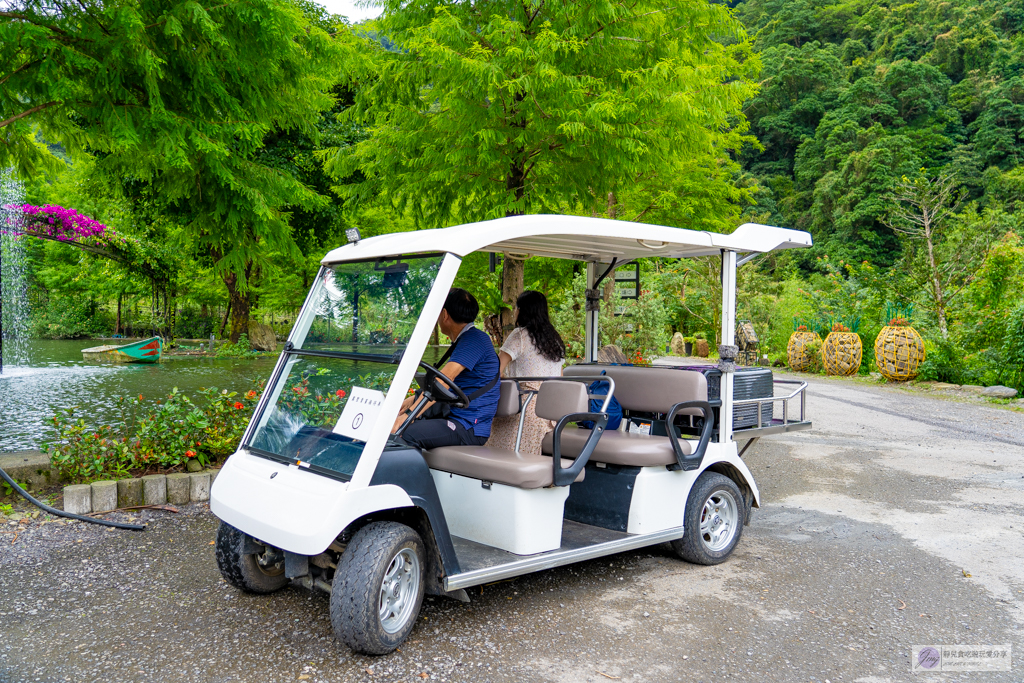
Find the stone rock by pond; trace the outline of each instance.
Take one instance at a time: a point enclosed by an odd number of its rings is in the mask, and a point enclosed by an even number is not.
[[[980,392],[982,396],[994,398],[1008,399],[1015,398],[1018,392],[1012,388],[1000,385],[996,385],[987,387]]]
[[[268,325],[259,323],[249,325],[248,334],[252,349],[259,351],[275,351],[277,347],[277,338],[273,328]]]
[[[614,344],[610,344],[603,347],[598,351],[597,360],[600,363],[615,363],[620,364],[627,363],[628,360],[622,350]]]

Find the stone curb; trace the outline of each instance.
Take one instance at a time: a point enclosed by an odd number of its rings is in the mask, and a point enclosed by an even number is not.
[[[124,508],[136,506],[143,504],[143,483],[141,479],[137,478],[120,480],[117,483],[118,490],[117,505],[118,508]]]
[[[72,485],[64,488],[64,510],[73,514],[87,514],[92,512],[91,493],[92,489],[90,485]]]
[[[220,469],[208,469],[200,472],[165,475],[147,475],[141,478],[98,481],[91,484],[70,485],[64,487],[64,511],[75,514],[89,514],[95,512],[108,512],[116,509],[141,505],[184,504],[191,502],[208,502],[212,485]]]
[[[184,504],[190,502],[190,475],[186,473],[168,474],[166,478],[167,496],[167,500],[169,504],[176,505]]]
[[[167,500],[166,481],[166,475],[147,475],[142,478],[143,484],[143,500],[145,505],[161,505],[166,504]]]

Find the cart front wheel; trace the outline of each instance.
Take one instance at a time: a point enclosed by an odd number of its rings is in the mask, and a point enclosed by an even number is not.
[[[234,587],[250,593],[265,594],[276,591],[286,586],[289,582],[285,574],[283,553],[271,547],[259,546],[264,551],[246,555],[243,551],[246,545],[245,533],[221,521],[216,540],[216,556],[218,567],[224,579]]]
[[[743,495],[736,484],[726,476],[713,472],[704,472],[693,485],[687,501],[683,538],[671,542],[673,549],[680,558],[695,564],[712,565],[724,562],[732,553],[740,538],[744,521],[745,507]]]
[[[337,638],[357,653],[373,655],[387,654],[399,646],[412,631],[421,607],[424,594],[424,548],[422,540],[412,528],[396,522],[374,522],[362,528],[355,534],[342,555],[333,580],[330,608],[332,625]]]

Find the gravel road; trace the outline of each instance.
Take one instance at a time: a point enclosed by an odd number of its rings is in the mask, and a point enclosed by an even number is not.
[[[945,681],[1021,682],[1024,669],[1024,413],[841,381],[813,380],[808,403],[815,430],[764,439],[745,456],[761,487],[762,502],[731,561],[716,567],[689,566],[656,547],[471,590],[472,604],[429,598],[410,641],[398,652],[382,658],[356,657],[333,641],[325,595],[291,587],[270,597],[246,596],[226,586],[216,570],[212,544],[218,523],[203,505],[191,505],[178,515],[144,511],[147,532],[107,531],[91,525],[37,522],[0,527],[0,681],[145,681],[149,682],[404,681],[725,681],[834,682]],[[1010,673],[910,674],[910,648],[924,644],[1010,644],[1017,661]]]

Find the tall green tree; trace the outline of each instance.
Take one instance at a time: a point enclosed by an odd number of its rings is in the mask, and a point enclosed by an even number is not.
[[[296,252],[285,208],[294,205],[314,206],[326,201],[285,169],[268,165],[256,156],[268,135],[276,131],[299,131],[315,137],[320,113],[333,107],[332,89],[339,77],[341,45],[298,4],[284,0],[254,0],[220,3],[189,0],[83,0],[74,3],[13,0],[0,13],[0,167],[13,165],[26,174],[52,160],[51,149],[38,141],[58,142],[72,155],[86,150],[97,155],[96,171],[119,182],[144,186],[150,200],[177,208],[192,247],[212,256],[232,296],[234,338],[246,330],[248,314],[247,279],[268,249]]]
[[[409,3],[402,0],[385,0],[378,29],[399,48],[390,52],[367,40],[360,58],[365,76],[355,106],[346,112],[350,120],[366,123],[369,138],[337,152],[327,166],[340,179],[360,173],[364,179],[339,189],[348,200],[361,201],[380,196],[424,226],[548,211],[600,212],[610,192],[618,196],[652,183],[671,194],[683,187],[670,181],[680,168],[702,170],[700,161],[718,159],[740,144],[740,104],[756,90],[752,80],[760,65],[727,6],[703,1],[672,5],[646,0],[626,4],[600,0],[594,2],[481,0]],[[509,306],[522,288],[523,262],[505,257],[503,271],[502,297]],[[709,182],[724,182],[717,172],[708,172]],[[679,158],[695,163],[680,167]]]

